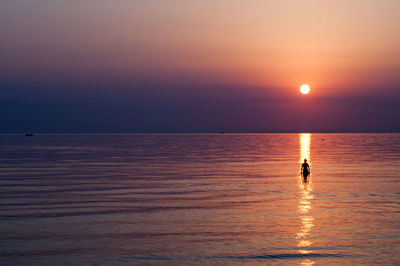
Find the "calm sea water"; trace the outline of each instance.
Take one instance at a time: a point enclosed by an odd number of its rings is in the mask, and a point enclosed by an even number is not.
[[[0,264],[78,265],[83,264],[114,265],[146,264],[151,265],[191,265],[280,264],[284,265],[367,264],[400,264],[400,134],[182,134],[178,135],[37,135],[30,137],[18,135],[0,135]],[[312,175],[307,183],[299,177],[300,163],[305,157],[310,160]]]

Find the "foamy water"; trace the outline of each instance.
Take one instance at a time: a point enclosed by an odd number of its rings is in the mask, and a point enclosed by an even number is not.
[[[0,264],[105,264],[150,264],[189,265],[219,264],[223,265],[252,264],[314,265],[321,264],[400,264],[400,134],[183,134],[179,135],[38,135],[27,137],[20,135],[0,135]],[[309,182],[303,182],[299,175],[301,162],[306,156],[309,161],[312,173]]]

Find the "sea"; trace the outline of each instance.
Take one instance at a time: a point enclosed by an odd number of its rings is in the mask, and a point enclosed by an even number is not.
[[[39,134],[27,138],[24,134],[0,135],[0,265],[7,265],[400,265],[400,134],[305,134]],[[300,174],[300,167],[305,158],[310,165],[311,174],[305,181]]]

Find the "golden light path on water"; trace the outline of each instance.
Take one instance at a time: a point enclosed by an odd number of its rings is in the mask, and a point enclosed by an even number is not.
[[[313,243],[309,239],[309,235],[314,225],[313,223],[314,219],[310,214],[312,207],[311,200],[313,199],[311,178],[309,176],[306,182],[300,176],[298,183],[300,193],[300,197],[298,205],[298,211],[301,224],[300,229],[296,236],[298,241],[297,245],[299,254],[308,254],[312,252],[310,249]],[[300,134],[299,143],[300,141],[300,161],[302,164],[305,158],[310,164],[311,160],[310,155],[310,146],[311,134]],[[309,259],[306,259],[301,262],[301,265],[313,265],[315,262]]]
[[[300,162],[303,163],[304,159],[310,160],[310,146],[311,134],[305,133],[301,134],[300,135]]]

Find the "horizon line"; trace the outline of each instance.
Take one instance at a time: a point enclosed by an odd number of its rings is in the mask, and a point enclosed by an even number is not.
[[[26,132],[0,132],[0,135],[23,135],[27,134],[48,135],[135,135],[154,134],[152,135],[161,134],[183,134],[221,134],[219,135],[228,134],[400,134],[400,131],[329,131],[331,132],[325,131],[309,132],[299,131],[289,131],[269,132],[239,131],[189,131],[185,132],[179,131],[151,132],[40,132],[28,131]]]

